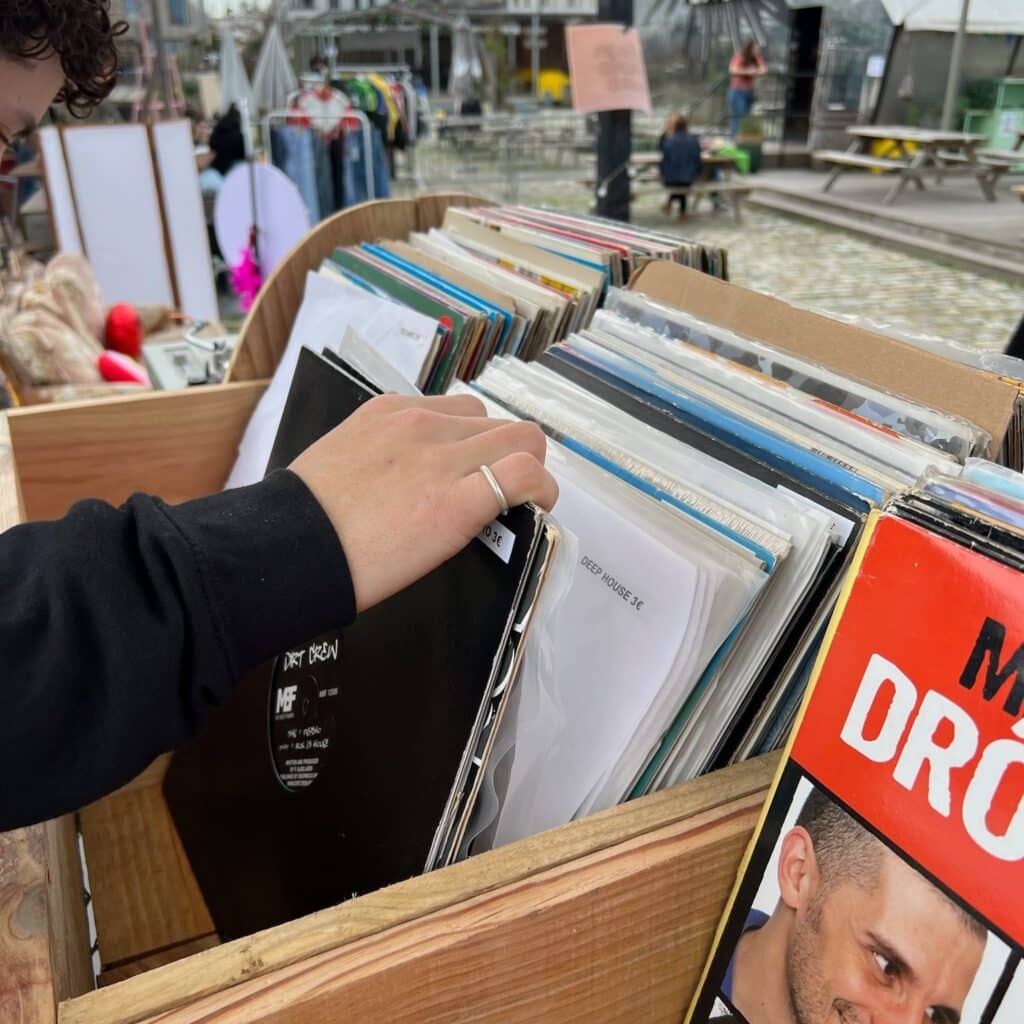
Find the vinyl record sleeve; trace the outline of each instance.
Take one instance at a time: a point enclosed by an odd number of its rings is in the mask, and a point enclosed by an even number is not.
[[[1014,896],[1024,849],[1019,769],[1024,745],[1019,737],[1024,647],[1024,589],[1019,568],[889,513],[873,513],[820,654],[797,726],[722,921],[687,1023],[729,1019],[745,1024],[771,1024],[790,1019],[785,1004],[799,1006],[808,1019],[878,1020],[915,1017],[966,1024],[1012,1024],[1024,1014],[1024,909]],[[798,862],[815,867],[802,875]]]
[[[240,937],[417,874],[430,867],[450,844],[449,833],[464,817],[474,757],[482,751],[480,731],[494,703],[496,685],[507,675],[509,644],[535,590],[538,550],[547,534],[545,516],[534,506],[521,506],[494,521],[480,538],[421,581],[359,616],[354,624],[282,653],[273,665],[250,673],[196,742],[175,754],[163,786],[168,805],[221,939]],[[373,392],[331,362],[305,349],[298,367],[271,466],[287,464],[304,446],[352,413]]]

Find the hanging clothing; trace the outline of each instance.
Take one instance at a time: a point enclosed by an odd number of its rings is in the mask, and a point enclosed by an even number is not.
[[[295,184],[309,212],[311,223],[316,224],[321,220],[320,197],[314,157],[313,135],[310,129],[296,124],[287,123],[271,130],[271,147],[274,162]]]
[[[288,109],[300,123],[331,139],[343,130],[342,120],[350,108],[348,97],[342,92],[327,85],[322,85],[303,90],[291,102]]]
[[[336,209],[343,209],[352,203],[348,200],[353,191],[353,184],[350,178],[350,171],[346,157],[347,142],[345,136],[340,136],[329,143],[328,149]]]
[[[364,136],[361,130],[347,134],[345,141],[345,190],[344,203],[345,207],[355,205],[370,198],[367,188],[367,161],[372,159],[372,153],[366,153]]]
[[[375,199],[390,198],[390,166],[382,135],[375,129],[372,134],[373,138],[373,149],[372,158],[373,164]]]
[[[372,74],[368,76],[370,84],[376,88],[380,96],[387,118],[384,130],[384,140],[391,145],[394,141],[398,125],[402,119],[399,107],[392,94],[391,87],[392,83],[379,74]]]
[[[325,219],[341,208],[335,194],[334,181],[330,158],[329,147],[334,140],[325,138],[321,133],[313,132],[313,161],[321,219]]]

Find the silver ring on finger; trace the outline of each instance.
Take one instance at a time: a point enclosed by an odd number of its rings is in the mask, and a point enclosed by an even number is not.
[[[480,471],[491,487],[499,503],[502,515],[506,514],[511,510],[506,497],[492,470],[486,465],[480,465]]]

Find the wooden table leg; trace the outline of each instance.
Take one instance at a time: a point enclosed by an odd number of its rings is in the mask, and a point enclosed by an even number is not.
[[[922,191],[925,187],[921,175],[928,158],[926,149],[922,148],[918,150],[909,164],[900,172],[898,180],[883,200],[885,206],[893,203],[912,180]]]
[[[822,192],[828,192],[846,168],[842,164],[837,164],[829,174],[822,188]],[[867,140],[860,138],[855,138],[853,142],[848,146],[845,152],[849,154],[855,154],[860,153]]]
[[[965,144],[963,148],[969,167],[973,172],[985,197],[989,201],[995,201],[997,197],[995,192],[994,185],[996,175],[991,174],[993,169],[981,164],[977,157],[975,144]]]

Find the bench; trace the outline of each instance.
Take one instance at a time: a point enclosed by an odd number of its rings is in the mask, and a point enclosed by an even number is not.
[[[687,186],[669,186],[659,185],[669,199],[688,195],[692,200],[692,209],[695,213],[703,197],[712,198],[716,196],[728,196],[736,224],[742,221],[741,203],[752,192],[752,186],[743,182],[727,181],[700,181]]]
[[[908,173],[911,164],[908,160],[877,156],[852,151],[828,150],[813,151],[812,158],[823,163],[834,165],[822,187],[822,192],[828,192],[846,168],[861,168],[882,172],[900,172],[902,176]],[[902,177],[900,181],[887,197],[885,201],[889,203],[906,179]],[[918,187],[924,188],[921,180],[917,179]]]
[[[813,152],[812,157],[816,160],[841,166],[858,167],[882,171],[901,171],[906,169],[909,161],[893,158],[883,157],[837,150],[819,150]]]
[[[702,197],[728,196],[735,223],[742,223],[741,201],[751,193],[753,186],[741,181],[699,181],[687,186],[665,186],[657,179],[647,179],[631,176],[631,201],[641,196],[662,193],[669,199],[685,195],[693,198],[692,210],[696,211]],[[580,179],[580,184],[592,191],[596,184],[596,179],[592,178]]]
[[[941,183],[946,166],[955,165],[958,170],[962,170],[966,167],[974,169],[976,174],[983,174],[994,188],[1001,176],[1018,166],[1024,164],[1024,154],[1014,151],[990,149],[977,150],[977,162],[972,165],[970,160],[961,152],[941,150],[936,154],[937,160],[941,162],[936,170],[936,181]]]

